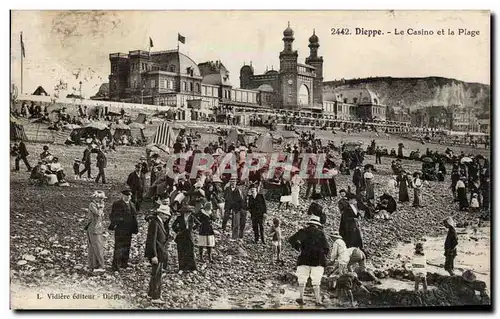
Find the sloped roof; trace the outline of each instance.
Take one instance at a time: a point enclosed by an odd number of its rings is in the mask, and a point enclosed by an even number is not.
[[[174,73],[188,75],[188,68],[193,69],[193,76],[201,77],[201,74],[198,65],[189,57],[185,54],[181,53],[177,50],[168,50],[170,51],[151,52],[151,60],[165,70],[170,71],[172,65],[175,69]]]
[[[48,94],[44,89],[42,86],[38,86],[36,90],[34,91],[33,95],[41,95],[48,96]]]

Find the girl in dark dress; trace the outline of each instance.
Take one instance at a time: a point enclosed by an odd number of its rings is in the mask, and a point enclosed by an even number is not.
[[[467,192],[466,183],[465,185],[466,178],[465,176],[461,176],[459,181],[457,182],[456,186],[457,194],[457,198],[459,203],[459,207],[460,211],[468,210],[469,204],[467,197]]]
[[[197,215],[197,219],[201,222],[200,223],[197,246],[198,244],[200,262],[203,262],[203,251],[206,247],[209,262],[212,262],[212,249],[215,245],[215,240],[214,231],[212,225],[212,221],[214,220],[214,216],[212,210],[212,206],[211,202],[206,202],[204,206]]]
[[[178,258],[179,270],[188,271],[192,271],[197,270],[194,251],[194,244],[192,231],[199,227],[199,221],[193,216],[194,210],[194,206],[184,206],[180,208],[181,214],[175,220],[172,225],[172,229],[176,234],[175,241],[177,245]]]
[[[405,171],[402,171],[397,177],[397,181],[399,188],[399,202],[408,202],[410,201],[408,191],[408,187],[411,185],[408,176]]]

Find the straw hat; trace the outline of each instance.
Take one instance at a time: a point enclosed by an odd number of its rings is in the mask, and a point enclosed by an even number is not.
[[[448,218],[443,221],[443,222],[448,224],[449,225],[453,227],[455,227],[455,223],[453,219],[451,218],[453,217],[448,217]]]
[[[104,191],[98,190],[97,190],[90,196],[93,198],[98,198],[107,199],[107,197],[105,195]]]
[[[336,240],[337,239],[342,239],[342,235],[341,237],[338,231],[337,231],[332,235],[331,236],[332,238]]]
[[[156,211],[158,213],[165,214],[171,216],[170,207],[167,205],[160,205]]]
[[[320,217],[315,215],[311,215],[309,221],[306,223],[319,226],[323,226],[322,225],[320,222]]]

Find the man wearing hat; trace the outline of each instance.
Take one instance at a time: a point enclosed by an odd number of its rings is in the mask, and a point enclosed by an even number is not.
[[[456,248],[458,244],[458,239],[455,228],[455,223],[451,216],[443,221],[444,226],[448,228],[448,231],[444,246],[445,254],[444,252],[445,258],[445,262],[444,269],[449,272],[452,277],[454,274],[453,269],[454,271],[454,260],[457,254],[457,250]]]
[[[265,200],[262,194],[258,193],[256,184],[252,184],[250,187],[250,194],[248,195],[247,206],[251,216],[253,230],[255,239],[255,243],[258,243],[260,237],[263,244],[265,243],[264,228],[264,224],[263,226],[265,216],[267,213],[267,209]]]
[[[141,163],[139,163],[135,165],[135,170],[129,174],[127,181],[127,185],[128,185],[132,194],[132,199],[135,204],[135,207],[137,211],[139,211],[142,200],[144,189],[144,185],[143,180],[141,177],[141,170],[143,167]]]
[[[304,291],[308,278],[311,278],[313,288],[317,306],[322,304],[320,289],[320,285],[326,264],[326,257],[329,252],[329,246],[325,235],[322,230],[322,226],[319,217],[315,215],[311,215],[307,225],[289,238],[289,242],[296,250],[300,252],[297,263],[297,269],[296,273],[299,285],[300,298],[296,300],[300,305],[304,305]]]
[[[146,241],[145,256],[150,262],[152,266],[151,276],[149,285],[148,296],[152,298],[152,304],[160,304],[164,303],[161,299],[162,273],[168,261],[168,248],[169,232],[165,227],[165,222],[167,225],[171,215],[169,206],[161,204],[154,215],[149,218],[149,223],[147,237]]]
[[[228,221],[232,216],[232,238],[235,239],[244,237],[242,232],[240,232],[241,228],[240,224],[241,212],[245,207],[245,202],[242,194],[241,189],[238,188],[236,179],[231,179],[229,183],[229,187],[226,188],[224,192],[225,206],[225,210],[222,223],[222,229],[224,232]]]
[[[22,160],[24,163],[28,172],[31,172],[31,167],[27,159],[27,157],[29,154],[27,150],[26,146],[23,140],[19,139],[19,143],[17,146],[17,154],[15,160],[15,170],[19,172],[19,162]]]
[[[96,178],[95,182],[98,183],[100,178],[102,180],[102,184],[106,184],[106,180],[104,168],[105,169],[107,165],[107,159],[105,154],[103,150],[97,147],[96,152],[97,152],[96,165],[99,171],[99,172]]]
[[[89,180],[90,179],[92,178],[91,173],[91,153],[93,153],[93,146],[92,144],[88,144],[87,148],[84,151],[82,159],[82,162],[84,166],[84,170],[79,173],[79,175],[80,179],[82,175],[86,172],[87,172],[87,176]]]
[[[112,206],[111,212],[109,217],[111,222],[108,230],[114,230],[115,234],[115,243],[112,267],[113,271],[118,271],[120,266],[122,268],[127,268],[129,258],[132,235],[138,233],[137,213],[134,205],[131,200],[132,193],[129,189],[122,191],[122,198],[114,202]]]

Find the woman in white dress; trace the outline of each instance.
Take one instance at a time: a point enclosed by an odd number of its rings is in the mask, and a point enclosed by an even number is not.
[[[295,173],[291,180],[291,203],[294,207],[298,207],[299,203],[299,197],[300,189],[304,182],[300,176],[299,177],[299,173]]]

